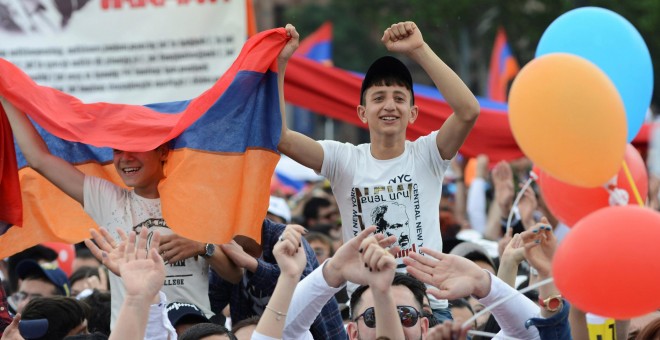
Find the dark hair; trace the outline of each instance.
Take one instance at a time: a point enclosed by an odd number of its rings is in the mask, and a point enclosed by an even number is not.
[[[306,222],[310,219],[314,219],[318,218],[318,210],[323,207],[331,206],[331,202],[325,198],[317,197],[313,197],[305,203],[303,210],[303,216]]]
[[[644,339],[657,339],[660,335],[660,318],[656,318],[650,322],[640,330],[639,331],[635,339],[643,340]]]
[[[69,332],[82,324],[89,313],[89,307],[82,302],[70,297],[55,296],[53,297],[43,297],[31,299],[22,312],[22,320],[48,319],[48,330],[44,336],[34,340],[58,340],[64,338]]]
[[[91,251],[90,249],[89,249],[85,246],[77,248],[76,249],[76,258],[87,259],[95,259],[98,261]]]
[[[8,294],[18,291],[18,275],[16,275],[16,266],[22,261],[26,259],[32,259],[38,262],[43,259],[48,262],[52,262],[56,260],[58,256],[57,252],[47,247],[41,245],[37,245],[10,256],[8,260],[9,284]]]
[[[65,337],[64,340],[106,340],[110,337],[108,335],[100,332],[93,332],[95,333],[73,335]]]
[[[409,69],[399,60],[391,56],[384,56],[374,61],[370,66],[366,73],[361,86],[360,99],[360,104],[364,106],[366,102],[365,95],[368,89],[373,86],[392,86],[397,85],[405,87],[406,89],[410,91],[411,99],[411,105],[414,105],[414,92],[412,86],[412,79]]]
[[[249,317],[238,322],[232,326],[231,332],[235,334],[237,331],[245,327],[253,325],[257,325],[260,319],[260,316],[256,315]]]
[[[93,293],[82,300],[85,303],[90,307],[90,312],[87,316],[89,332],[99,332],[109,336],[110,332],[111,306],[111,294],[108,292],[101,292],[94,289]]]
[[[304,235],[304,236],[308,243],[310,243],[313,241],[318,241],[328,246],[329,248],[330,254],[329,252],[328,257],[332,257],[334,254],[333,240],[327,235],[323,233],[315,231],[311,231]]]
[[[496,273],[498,269],[495,265],[494,261],[488,255],[483,253],[479,251],[472,251],[463,256],[464,257],[473,262],[481,261],[481,262],[491,265]]]
[[[82,280],[92,276],[96,276],[99,277],[99,269],[94,267],[87,266],[83,266],[79,268],[74,272],[73,272],[69,278],[69,282],[71,286],[76,282],[80,280]]]
[[[472,307],[468,301],[468,300],[464,298],[459,298],[461,299],[457,299],[451,300],[449,301],[449,305],[450,309],[453,308],[466,308],[471,312],[474,317],[475,313]],[[477,323],[476,319],[475,321],[474,319],[474,327],[476,330]]]
[[[400,273],[396,273],[392,282],[392,286],[405,286],[412,292],[418,305],[416,307],[421,313],[423,305],[423,300],[426,293],[426,286],[422,282],[407,274]],[[355,317],[356,308],[360,301],[363,294],[369,287],[368,285],[362,285],[355,290],[351,296],[350,300],[351,320]]]
[[[180,340],[198,340],[204,337],[212,335],[226,335],[232,340],[237,340],[233,333],[223,326],[212,323],[199,323],[189,328],[182,334],[177,338]]]
[[[494,316],[494,315],[491,314],[485,324],[483,324],[480,328],[480,330],[485,332],[492,333],[498,333],[501,329],[501,328],[498,323]],[[477,335],[472,338],[474,340],[488,340],[493,339],[490,337],[478,335]]]

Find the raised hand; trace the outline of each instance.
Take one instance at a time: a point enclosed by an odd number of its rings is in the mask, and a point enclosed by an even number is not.
[[[89,230],[95,243],[88,239],[84,241],[87,246],[95,257],[115,275],[120,276],[119,266],[125,261],[125,252],[127,246],[137,247],[136,251],[144,258],[149,249],[158,248],[160,241],[160,234],[154,231],[149,244],[149,231],[145,228],[142,229],[136,243],[136,235],[133,231],[127,236],[123,230],[117,229],[118,234],[121,240],[118,244],[116,241],[105,228],[101,228],[98,232],[93,229]]]
[[[126,292],[126,297],[138,298],[146,302],[152,301],[163,285],[165,277],[165,268],[163,260],[154,246],[147,251],[145,247],[140,247],[143,238],[142,235],[147,234],[145,228],[141,233],[137,248],[134,242],[135,238],[134,231],[130,233],[128,242],[124,251],[124,256],[119,265],[119,269]],[[159,233],[155,231],[154,235]]]
[[[518,203],[518,208],[520,212],[521,218],[523,225],[526,229],[533,227],[535,223],[533,215],[538,206],[538,202],[534,191],[531,187],[527,187],[523,195]]]
[[[444,322],[437,325],[429,329],[428,334],[427,332],[426,340],[462,340],[467,338],[467,333],[469,328],[465,329],[461,328],[461,323],[454,323],[446,319]]]
[[[523,246],[523,240],[519,233],[510,238],[509,236],[509,241],[502,253],[501,258],[504,261],[510,261],[517,266],[525,259],[525,249]],[[508,232],[509,235],[512,232]]]
[[[175,234],[161,236],[160,241],[159,252],[166,263],[173,263],[193,257],[198,256],[205,253],[205,244],[200,242],[195,241],[184,238]]]
[[[306,253],[302,247],[302,234],[306,233],[306,229],[299,225],[288,225],[281,235],[273,250],[273,254],[276,259],[282,275],[286,275],[290,277],[299,279],[307,263]]]
[[[546,278],[552,276],[551,271],[551,265],[553,256],[557,246],[557,241],[552,231],[552,227],[548,223],[547,219],[544,217],[539,223],[529,230],[522,233],[521,236],[524,243],[525,257],[527,260],[539,273],[540,278]]]
[[[355,237],[345,243],[336,251],[334,255],[323,268],[323,274],[326,281],[331,287],[338,287],[348,281],[364,285],[368,284],[367,271],[364,270],[364,263],[361,259],[359,250],[362,242],[376,230],[376,226],[371,226],[366,228]],[[382,247],[388,247],[396,242],[396,236],[386,237],[382,234],[373,235]],[[397,253],[399,246],[388,249],[392,254]]]
[[[19,325],[21,318],[21,314],[19,313],[14,316],[14,318],[10,324],[6,327],[2,336],[0,339],[3,340],[25,340],[21,335],[19,329]]]
[[[506,247],[504,248],[500,257],[501,261],[498,269],[497,276],[512,287],[515,287],[515,283],[517,271],[520,264],[525,259],[525,250],[522,238],[519,233],[511,237],[512,230],[510,227],[506,233],[506,237],[501,240],[499,244],[502,245],[503,241],[508,241]]]
[[[507,218],[512,207],[514,195],[513,173],[512,172],[511,167],[506,161],[501,161],[492,169],[492,179],[495,191],[495,199],[501,210],[502,217]]]
[[[291,57],[299,46],[299,34],[294,26],[290,24],[286,24],[285,28],[287,35],[290,39],[284,47],[278,56],[278,63],[286,63]]]
[[[490,291],[490,275],[473,262],[463,257],[441,253],[434,250],[423,247],[421,249],[427,256],[416,253],[411,253],[403,260],[407,266],[407,272],[421,281],[436,287],[434,288],[429,288],[427,292],[440,299],[454,299],[472,295],[478,298],[484,298]]]
[[[424,41],[420,31],[414,22],[408,21],[406,22],[400,22],[392,25],[384,31],[381,41],[390,52],[408,53],[424,45]]]
[[[370,236],[363,240],[358,251],[360,252],[360,258],[365,266],[361,268],[367,280],[368,285],[376,291],[385,291],[390,288],[395,272],[397,266],[395,258],[389,251],[381,246],[375,236]]]
[[[256,272],[258,265],[257,259],[252,256],[245,251],[241,245],[234,240],[230,242],[225,244],[221,244],[220,247],[226,255],[237,267],[246,269],[253,273]]]

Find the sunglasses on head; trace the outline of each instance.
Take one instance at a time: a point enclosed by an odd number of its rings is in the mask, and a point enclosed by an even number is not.
[[[397,306],[397,308],[400,320],[403,327],[409,328],[417,324],[420,314],[414,307],[410,306]],[[363,318],[365,325],[370,328],[375,328],[376,326],[375,314],[374,307],[369,307],[360,315],[355,318],[353,322],[358,322],[359,318]]]

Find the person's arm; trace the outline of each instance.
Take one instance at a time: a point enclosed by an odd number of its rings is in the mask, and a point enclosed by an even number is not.
[[[467,217],[472,229],[484,234],[486,230],[487,220],[487,211],[486,192],[488,172],[488,156],[482,154],[476,157],[476,173],[467,192],[466,205],[467,206],[466,210]]]
[[[147,231],[144,227],[136,247],[136,237],[134,231],[129,234],[128,242],[123,247],[125,256],[120,260],[118,265],[125,291],[124,300],[121,307],[117,321],[109,339],[144,339],[150,314],[151,305],[160,301],[159,292],[163,285],[165,277],[165,266],[157,250],[158,244],[157,236],[153,238],[149,249],[146,249]]]
[[[301,236],[306,230],[301,226],[292,225],[286,229],[275,246],[273,252],[276,259],[281,270],[275,289],[255,330],[255,333],[278,339],[282,338],[288,311],[295,288],[305,267],[307,259],[304,250],[302,249]]]
[[[280,140],[278,146],[278,150],[299,163],[312,169],[318,173],[321,169],[323,163],[324,155],[323,148],[318,142],[303,134],[288,129],[286,121],[286,115],[284,93],[284,80],[286,67],[289,60],[297,48],[299,43],[299,35],[294,26],[287,23],[286,28],[287,33],[291,38],[283,49],[278,57],[278,87],[280,108],[282,120],[282,127]]]
[[[450,163],[451,168],[456,177],[454,183],[455,187],[455,191],[454,214],[456,221],[461,227],[462,230],[469,224],[467,212],[467,190],[464,177],[465,173],[465,168],[467,164],[467,160],[462,156],[458,155],[452,159]]]
[[[420,32],[414,22],[401,22],[393,25],[386,30],[381,40],[390,52],[402,52],[416,62],[425,70],[454,112],[443,124],[437,135],[436,141],[441,157],[446,160],[451,159],[462,145],[476,121],[480,112],[480,106],[474,95],[453,70],[446,65],[424,41]]]
[[[284,331],[285,339],[299,339],[308,330],[326,303],[349,281],[359,284],[367,284],[364,268],[364,263],[360,261],[360,244],[376,230],[375,225],[366,228],[356,236],[338,248],[333,257],[327,260],[301,281],[296,288],[287,317],[287,321]],[[393,235],[385,239],[382,234],[375,235],[381,246],[386,247],[391,245],[397,240]],[[399,250],[397,246],[389,250],[394,253]]]
[[[426,291],[439,299],[453,299],[472,295],[484,305],[489,306],[513,294],[513,297],[490,311],[496,319],[505,335],[518,338],[529,339],[538,339],[538,331],[534,328],[528,330],[525,326],[525,321],[533,317],[538,316],[539,310],[538,306],[501,280],[487,271],[482,269],[473,262],[462,257],[439,252],[423,247],[421,249],[427,256],[416,253],[410,253],[408,257],[403,259],[408,272],[421,281],[434,286]]]
[[[369,237],[361,243],[361,247],[360,259],[369,268],[362,267],[361,269],[365,274],[373,296],[375,317],[378,321],[376,324],[376,337],[386,336],[395,339],[404,337],[402,325],[398,313],[391,287],[397,265],[394,256],[385,249],[379,245],[375,237]]]
[[[167,263],[173,263],[193,257],[202,255],[206,253],[206,244],[184,238],[175,234],[161,236],[161,243],[159,248],[159,252]],[[237,266],[226,255],[221,247],[216,246],[212,256],[205,259],[213,270],[225,280],[232,283],[238,283],[243,275],[242,269]]]
[[[515,288],[515,281],[519,265],[524,259],[525,248],[523,246],[523,241],[519,233],[511,237],[512,230],[507,231],[507,237],[509,241],[501,256],[500,264],[497,272],[497,276],[509,285]]]
[[[83,192],[85,175],[71,164],[64,160],[51,154],[43,139],[32,124],[25,114],[21,112],[8,101],[4,97],[0,97],[0,101],[3,106],[12,129],[15,138],[29,166],[42,175],[69,196],[82,204],[84,203],[84,196]]]
[[[522,233],[521,237],[524,242],[525,257],[532,266],[538,271],[539,279],[541,281],[552,277],[552,258],[557,245],[557,241],[552,232],[552,228],[548,223],[547,219],[543,217],[540,223],[536,224],[533,228]],[[540,287],[539,288],[539,298],[543,300],[555,296],[561,297],[560,293],[553,281]],[[541,308],[541,316],[545,318],[549,318],[560,311],[551,311],[547,308]]]

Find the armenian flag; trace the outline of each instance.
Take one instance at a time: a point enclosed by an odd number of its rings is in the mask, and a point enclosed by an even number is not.
[[[488,98],[495,101],[503,102],[507,101],[508,88],[509,82],[515,78],[520,69],[517,61],[513,55],[510,47],[508,43],[504,29],[500,27],[497,32],[491,57],[489,78],[488,83]]]
[[[43,137],[52,153],[72,163],[86,174],[105,178],[119,185],[123,185],[112,164],[112,148],[138,152],[152,150],[164,143],[170,143],[172,149],[165,165],[165,177],[159,185],[163,216],[167,223],[178,235],[201,242],[226,243],[235,235],[245,235],[260,243],[261,235],[260,228],[268,207],[270,179],[279,159],[277,150],[281,129],[277,84],[277,56],[288,40],[285,29],[280,28],[259,33],[247,41],[236,61],[212,87],[196,98],[185,101],[152,104],[144,106],[103,103],[86,104],[74,97],[54,89],[38,85],[19,69],[4,59],[0,59],[0,93],[22,111],[27,113]],[[0,258],[42,242],[77,242],[89,237],[89,229],[96,225],[83,211],[82,207],[29,167],[18,150],[17,155],[22,197],[22,227],[13,227],[0,237]],[[5,151],[2,155],[0,186],[5,187],[6,168],[13,166]],[[11,208],[9,215],[0,215],[0,221],[9,221],[19,208]],[[11,136],[2,131],[3,146],[12,145]],[[2,202],[16,194],[0,191]],[[0,112],[6,121],[5,112]]]

